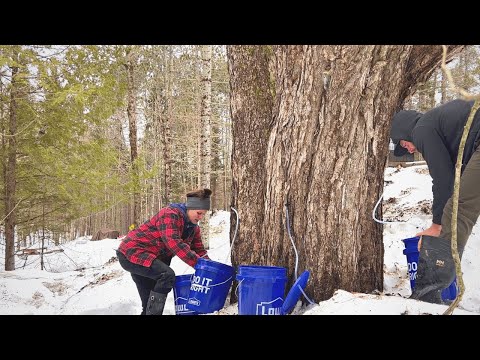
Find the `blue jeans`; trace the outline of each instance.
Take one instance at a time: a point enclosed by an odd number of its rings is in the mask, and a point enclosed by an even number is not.
[[[149,296],[151,291],[164,294],[169,294],[175,283],[175,273],[170,267],[170,260],[167,264],[157,258],[153,261],[150,267],[147,267],[130,262],[123,253],[116,251],[119,262],[123,269],[131,273],[132,278],[136,285],[142,304],[142,315],[145,315],[145,312]]]

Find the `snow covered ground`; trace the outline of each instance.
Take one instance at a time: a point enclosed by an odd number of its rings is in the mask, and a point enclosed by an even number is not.
[[[107,239],[93,242],[88,238],[79,238],[58,247],[49,246],[47,250],[58,249],[64,250],[45,255],[45,270],[40,270],[40,257],[35,255],[16,259],[16,271],[0,271],[0,314],[119,314],[132,315],[141,313],[141,303],[134,283],[129,274],[122,269],[116,259],[115,251],[121,239]],[[430,207],[432,198],[430,177],[426,165],[400,169],[388,168],[385,173],[385,189],[383,202],[384,220],[394,222],[384,226],[384,243],[385,247],[384,268],[385,274],[383,294],[350,293],[340,289],[329,300],[313,305],[303,305],[298,301],[292,314],[297,315],[354,314],[442,314],[447,306],[430,304],[408,299],[410,289],[406,258],[402,251],[404,247],[402,239],[414,236],[419,230],[429,226],[431,219]],[[453,314],[480,314],[480,231],[477,223],[463,255],[462,267],[466,290],[462,301]],[[211,217],[211,234],[209,255],[212,260],[230,264],[229,228],[230,212],[220,211]],[[171,265],[177,275],[194,273],[193,269],[175,257]],[[237,304],[231,305],[227,305],[215,315],[238,315]],[[168,296],[164,314],[175,315],[173,291]],[[4,269],[4,240],[0,240],[0,267]]]

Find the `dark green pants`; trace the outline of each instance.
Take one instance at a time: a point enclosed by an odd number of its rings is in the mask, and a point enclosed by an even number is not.
[[[457,248],[461,257],[473,227],[476,223],[480,213],[480,146],[477,147],[465,168],[460,180],[460,185],[457,224]],[[452,229],[451,230],[452,214],[452,202],[453,198],[451,197],[446,204],[443,211],[442,220],[442,228],[440,237],[446,239],[451,239]]]

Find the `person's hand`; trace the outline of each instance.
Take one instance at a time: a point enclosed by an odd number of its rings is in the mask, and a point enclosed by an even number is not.
[[[420,236],[420,240],[419,240],[417,248],[418,248],[418,251],[420,251],[422,240],[422,236],[425,235],[438,237],[440,234],[442,227],[442,226],[438,224],[432,223],[432,225],[427,229],[423,230],[423,231],[416,234],[415,236]]]
[[[428,228],[416,234],[415,236],[420,236],[425,235],[437,237],[439,236],[442,228],[442,226],[438,224],[432,223],[432,225]]]

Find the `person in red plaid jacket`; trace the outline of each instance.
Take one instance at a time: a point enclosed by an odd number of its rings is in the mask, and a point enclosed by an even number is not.
[[[138,227],[129,232],[120,244],[117,250],[117,254],[121,267],[131,273],[132,278],[136,285],[142,302],[142,315],[162,315],[167,296],[175,284],[175,273],[169,266],[173,256],[177,256],[190,266],[194,267],[200,257],[210,259],[202,243],[198,222],[202,219],[210,208],[210,196],[212,192],[210,189],[200,189],[186,194],[186,203],[173,203],[163,208],[149,220]]]

